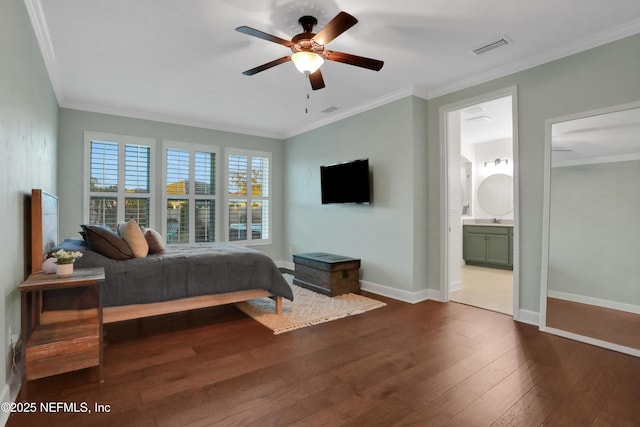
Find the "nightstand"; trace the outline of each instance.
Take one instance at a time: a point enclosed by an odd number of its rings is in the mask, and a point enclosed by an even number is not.
[[[98,366],[99,381],[103,382],[102,353],[103,341],[102,310],[100,302],[100,284],[105,278],[104,268],[97,268],[76,269],[71,276],[62,277],[57,275],[38,272],[31,274],[19,287],[21,294],[21,338],[23,346],[22,357],[24,361],[21,392],[24,399],[27,394],[27,381],[95,366]],[[83,311],[83,315],[71,320],[63,320],[42,324],[42,291],[55,291],[79,287],[89,288],[95,296],[95,309]]]

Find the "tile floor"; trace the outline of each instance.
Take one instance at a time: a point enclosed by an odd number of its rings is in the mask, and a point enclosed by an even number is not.
[[[457,291],[453,291],[449,293],[450,300],[510,315],[513,316],[513,271],[476,266],[466,265],[462,267],[461,275],[462,281],[462,289]]]

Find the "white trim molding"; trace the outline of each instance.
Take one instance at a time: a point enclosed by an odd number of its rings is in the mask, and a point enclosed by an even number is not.
[[[63,105],[64,101],[63,89],[61,83],[59,68],[58,64],[51,40],[50,35],[40,0],[24,0],[25,6],[29,17],[47,70],[49,75],[53,90],[60,105]]]
[[[440,166],[440,254],[441,252],[440,273],[441,281],[440,300],[445,302],[449,300],[450,285],[449,280],[449,197],[448,193],[449,179],[448,175],[449,137],[447,133],[447,116],[449,112],[459,110],[477,104],[504,97],[510,96],[512,100],[512,153],[514,165],[513,174],[514,207],[513,214],[513,294],[514,320],[520,320],[521,310],[519,310],[520,286],[519,282],[520,268],[520,237],[519,178],[520,174],[519,169],[518,112],[518,86],[509,86],[500,89],[449,104],[441,106],[439,110],[439,116]]]
[[[463,281],[459,280],[457,281],[451,281],[449,284],[449,292],[451,292],[461,290],[463,289],[462,282]]]
[[[439,290],[431,289],[426,289],[418,291],[408,291],[395,288],[364,280],[360,280],[361,289],[367,292],[391,298],[396,300],[413,304],[429,300],[444,302],[441,296],[441,292]],[[292,262],[279,260],[274,262],[278,268],[283,268],[294,271],[296,265]]]
[[[407,87],[369,101],[353,108],[336,113],[325,119],[314,122],[286,133],[283,138],[286,139],[312,130],[341,120],[373,109],[407,97],[415,94],[415,88],[411,87]]]
[[[426,289],[418,291],[409,291],[386,286],[367,281],[361,280],[361,289],[368,292],[394,299],[400,301],[414,304],[429,300],[433,300],[441,302],[444,302],[440,291],[433,289]]]
[[[531,310],[519,309],[518,312],[518,317],[514,316],[514,320],[516,320],[523,323],[530,324],[535,326],[539,326],[540,322],[540,313]]]
[[[640,31],[640,18],[636,20],[602,32],[588,36],[574,42],[563,45],[542,53],[481,73],[469,78],[463,79],[429,90],[427,95],[427,99],[431,99],[481,84],[541,65],[615,41],[636,34]]]
[[[640,314],[640,306],[615,301],[592,297],[551,290],[547,290],[547,296],[549,297],[573,302],[590,305],[612,309],[636,314]]]
[[[636,34],[640,32],[640,18],[635,20],[547,51],[473,76],[444,84],[434,88],[414,87],[403,88],[341,112],[326,119],[299,128],[281,132],[275,132],[236,126],[212,121],[180,117],[155,112],[141,111],[117,107],[66,100],[64,96],[64,86],[60,77],[60,69],[51,40],[42,6],[43,0],[24,0],[25,5],[52,84],[53,89],[60,107],[79,110],[189,126],[199,127],[234,133],[280,139],[286,139],[308,131],[343,119],[408,96],[412,95],[426,99],[431,99],[506,76],[596,47]]]
[[[630,355],[640,357],[640,349],[632,348],[593,338],[558,329],[546,327],[540,330],[551,334],[581,342],[600,347]]]

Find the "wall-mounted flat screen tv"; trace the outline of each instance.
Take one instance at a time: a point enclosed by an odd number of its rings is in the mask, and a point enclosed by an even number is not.
[[[321,184],[321,192],[322,204],[339,203],[363,203],[367,204],[371,203],[369,168],[369,163],[368,159],[360,159],[350,161],[327,165],[320,166]]]

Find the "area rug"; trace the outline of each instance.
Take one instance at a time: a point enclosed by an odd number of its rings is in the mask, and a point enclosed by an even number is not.
[[[237,307],[245,313],[267,327],[274,331],[274,334],[279,334],[345,317],[362,313],[385,306],[387,304],[363,296],[351,293],[333,297],[325,296],[293,284],[288,279],[294,295],[294,302],[285,299],[283,303],[283,315],[275,315],[275,302],[269,298],[263,298],[245,302],[235,303]]]

